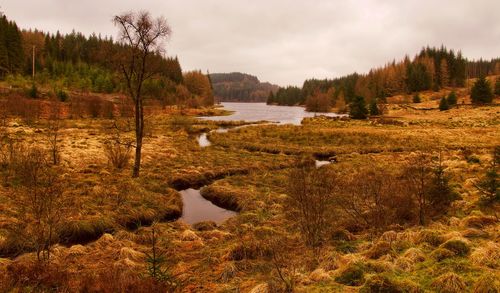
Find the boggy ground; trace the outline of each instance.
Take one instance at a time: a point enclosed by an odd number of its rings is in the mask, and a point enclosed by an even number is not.
[[[462,108],[445,111],[421,111],[393,105],[385,118],[362,121],[342,121],[319,117],[306,119],[301,126],[251,126],[223,133],[210,132],[211,147],[200,148],[196,141],[196,134],[219,127],[216,122],[195,121],[190,118],[167,115],[150,116],[150,127],[145,142],[142,173],[140,179],[129,179],[130,169],[115,170],[108,164],[102,146],[108,140],[110,120],[66,120],[61,133],[61,167],[64,173],[66,195],[74,200],[73,209],[61,229],[62,241],[54,247],[49,265],[42,270],[37,269],[34,253],[18,251],[9,229],[16,221],[11,202],[15,186],[7,182],[0,187],[0,247],[4,258],[0,258],[0,290],[10,291],[16,288],[35,291],[142,292],[174,290],[186,292],[274,292],[282,289],[288,281],[297,292],[399,292],[498,292],[500,261],[498,205],[483,206],[478,203],[480,195],[474,184],[484,173],[490,161],[493,147],[500,145],[499,111],[497,107]],[[416,151],[441,152],[445,169],[461,199],[453,203],[450,209],[424,226],[414,224],[390,226],[382,231],[336,229],[337,222],[331,222],[331,235],[319,250],[306,247],[293,220],[287,216],[287,193],[291,167],[299,154],[311,154],[321,157],[336,155],[338,162],[324,167],[334,172],[344,172],[371,164],[390,170],[395,169]],[[218,227],[212,223],[201,223],[192,227],[173,220],[180,215],[183,206],[176,189],[205,186],[202,195],[221,206],[241,212]],[[21,141],[44,144],[46,129],[44,123],[28,126],[18,120],[9,122],[1,131]],[[166,271],[162,278],[150,278],[148,256],[152,250],[151,238],[153,227],[157,237],[156,245],[166,258],[161,267]]]

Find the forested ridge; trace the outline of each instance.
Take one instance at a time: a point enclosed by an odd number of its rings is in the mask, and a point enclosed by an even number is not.
[[[228,102],[266,102],[268,97],[271,92],[276,92],[279,87],[267,82],[260,82],[256,76],[237,72],[231,73],[215,73],[210,75],[215,95],[219,101]]]
[[[36,29],[21,30],[14,21],[9,21],[6,15],[2,15],[0,19],[0,79],[6,81],[11,86],[25,88],[31,83],[34,59],[35,80],[36,85],[51,88],[53,92],[68,91],[74,90],[82,92],[105,93],[123,92],[124,86],[122,82],[120,70],[115,59],[128,47],[110,37],[93,34],[89,36],[73,31],[68,34],[42,32]],[[167,104],[176,104],[183,103],[193,106],[213,103],[209,78],[200,71],[183,72],[178,58],[166,55],[161,52],[155,52],[148,63],[153,64],[155,73],[154,77],[146,81],[143,88],[143,93],[147,96],[161,100]]]
[[[421,91],[430,90],[436,91],[446,87],[463,87],[467,79],[490,75],[500,74],[500,57],[488,61],[483,59],[471,61],[466,59],[460,51],[449,50],[443,46],[439,48],[424,47],[412,60],[408,55],[400,62],[393,61],[382,67],[373,69],[366,74],[355,73],[342,77],[330,79],[309,79],[304,82],[302,87],[291,86],[279,89],[277,93],[269,96],[268,103],[273,104],[288,105],[305,104],[307,98],[318,92],[325,93],[330,92],[330,97],[334,103],[340,97],[348,103],[356,96],[363,96],[367,101],[376,100],[383,100],[387,97],[400,94],[408,94]]]

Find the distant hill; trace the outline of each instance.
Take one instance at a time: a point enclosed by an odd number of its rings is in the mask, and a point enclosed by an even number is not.
[[[210,74],[215,96],[217,101],[228,102],[266,102],[271,91],[276,92],[279,87],[267,82],[260,82],[258,78],[248,74],[235,72],[231,73],[218,73]]]

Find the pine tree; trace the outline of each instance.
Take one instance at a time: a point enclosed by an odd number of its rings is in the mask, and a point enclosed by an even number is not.
[[[500,96],[500,78],[499,76],[496,80],[495,87],[495,95]]]
[[[475,83],[472,88],[471,93],[471,98],[472,102],[476,104],[491,103],[493,98],[493,95],[491,87],[489,81],[483,76],[482,75]]]
[[[4,77],[9,71],[9,60],[7,44],[6,37],[6,32],[8,24],[7,20],[5,16],[1,16],[3,17],[0,17],[0,77]]]
[[[466,75],[467,62],[462,56],[462,54],[459,50],[455,61],[455,68],[454,77],[455,83],[454,81],[454,86],[461,87],[465,87]]]
[[[456,105],[457,103],[457,96],[455,92],[456,91],[452,91],[452,93],[451,91],[447,98],[447,101],[450,106]]]
[[[349,107],[350,107],[350,117],[353,119],[366,119],[367,117],[368,111],[366,108],[365,102],[364,98],[360,96],[355,96],[352,100]]]
[[[413,103],[421,103],[421,99],[419,94],[418,93],[414,93],[416,94],[413,96]]]
[[[498,173],[498,169],[500,165],[500,145],[494,148],[492,156],[492,160],[489,166],[483,179],[476,186],[482,194],[482,201],[485,203],[490,203],[496,201],[500,201],[499,177]]]
[[[171,62],[172,64],[172,68],[170,74],[170,79],[174,81],[177,84],[179,84],[183,82],[183,78],[182,69],[179,62],[177,55]]]
[[[417,92],[418,91],[427,90],[431,88],[431,77],[429,72],[427,72],[427,68],[421,63],[410,63],[407,68],[407,73],[408,81],[407,79],[408,87],[409,91]]]
[[[428,192],[429,196],[429,202],[434,208],[445,207],[449,206],[452,201],[457,200],[458,196],[449,183],[450,178],[445,172],[445,168],[443,164],[441,154],[439,154],[438,160],[435,164],[433,171],[433,176],[432,180],[431,185]]]
[[[2,78],[9,72],[8,67],[8,52],[2,35],[0,31],[0,78]]]
[[[273,92],[274,91],[270,91],[267,101],[267,104],[272,104],[276,103],[275,96]]]
[[[213,92],[213,90],[214,90],[212,81],[211,76],[208,70],[207,69],[207,73],[206,75],[208,79],[210,86],[211,91]]]
[[[21,34],[17,26],[14,22],[8,22],[7,28],[5,32],[5,40],[7,48],[8,58],[8,68],[10,73],[17,73],[21,71],[23,65],[24,59]]]
[[[371,116],[376,116],[380,114],[379,111],[376,99],[372,99],[369,106],[369,111]]]
[[[448,64],[446,59],[442,59],[440,65],[440,81],[441,87],[447,87],[449,84],[449,75]]]
[[[170,272],[170,267],[167,266],[167,262],[165,250],[161,251],[156,230],[156,224],[154,223],[151,230],[151,253],[146,253],[146,265],[147,273],[149,276],[157,281],[162,283],[167,286],[166,292],[172,292],[176,291],[176,288],[180,285],[177,279]]]
[[[440,111],[444,111],[449,109],[449,105],[447,100],[446,97],[442,97],[440,101],[439,108]]]

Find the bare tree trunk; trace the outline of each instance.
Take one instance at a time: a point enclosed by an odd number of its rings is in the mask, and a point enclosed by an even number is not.
[[[139,97],[136,100],[135,118],[136,130],[136,148],[134,165],[132,178],[139,177],[141,161],[142,144],[143,136],[144,121],[142,101]]]

